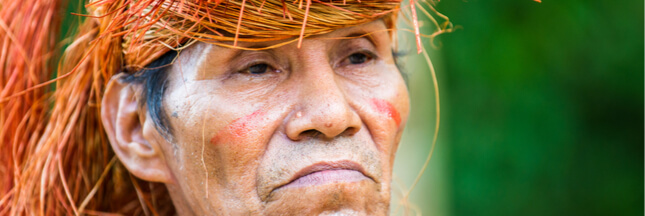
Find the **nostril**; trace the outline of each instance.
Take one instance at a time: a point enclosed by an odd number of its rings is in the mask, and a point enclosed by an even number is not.
[[[315,138],[321,134],[322,133],[317,130],[313,129],[309,129],[311,130],[308,130],[301,132],[299,136],[301,139],[307,137],[311,138]]]
[[[345,130],[345,131],[341,133],[341,136],[352,136],[358,132],[359,130],[359,128],[355,127],[350,127]]]
[[[340,136],[352,136],[357,133],[360,129],[359,127],[347,127],[342,133],[334,135],[335,136],[329,137],[327,136],[323,133],[321,131],[314,129],[307,130],[302,132],[298,135],[298,139],[300,140],[308,138],[312,138],[314,139],[319,138],[328,139]],[[325,135],[325,136],[324,137],[320,137],[321,135]],[[326,123],[325,126],[330,127]]]

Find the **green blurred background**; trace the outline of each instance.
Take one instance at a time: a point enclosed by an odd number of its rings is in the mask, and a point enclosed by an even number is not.
[[[454,24],[462,27],[456,32],[440,36],[436,42],[442,44],[437,50],[427,46],[437,70],[441,93],[442,123],[436,152],[420,183],[412,192],[410,198],[411,214],[468,216],[473,215],[643,215],[643,117],[644,30],[643,1],[597,1],[579,0],[534,2],[530,0],[444,0],[437,5],[438,10],[448,16]],[[412,112],[395,164],[392,211],[397,210],[399,198],[413,182],[430,148],[435,119],[434,96],[430,74],[421,55],[409,54],[404,64],[409,77]],[[414,54],[415,46],[410,33],[401,33],[401,45]],[[62,32],[68,32],[71,21],[79,18],[68,16]],[[80,5],[73,0],[68,11],[80,11]],[[423,32],[429,34],[433,30],[424,28]],[[400,207],[395,214],[403,214]]]
[[[453,33],[440,36],[437,42],[443,44],[437,49],[428,48],[437,70],[441,95],[442,123],[436,153],[422,179],[422,183],[412,193],[410,202],[420,208],[425,215],[643,215],[643,130],[644,30],[643,1],[599,1],[579,0],[534,2],[530,0],[443,0],[436,7],[462,28]],[[412,114],[396,163],[396,174],[404,186],[411,184],[428,151],[434,128],[434,100],[431,78],[421,55],[411,54],[406,69],[409,74],[412,99]],[[414,53],[414,44],[408,33],[404,43]]]

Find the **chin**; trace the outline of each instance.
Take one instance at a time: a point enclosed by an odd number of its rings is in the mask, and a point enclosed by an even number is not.
[[[265,211],[266,215],[387,215],[389,208],[389,193],[384,191],[380,184],[378,184],[372,180],[364,180],[352,182],[337,182],[299,187],[295,187],[281,188],[273,192],[267,200]]]

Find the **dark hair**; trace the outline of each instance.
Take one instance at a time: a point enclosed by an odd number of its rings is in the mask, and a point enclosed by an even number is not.
[[[166,139],[172,134],[172,130],[169,125],[169,121],[162,103],[164,94],[167,88],[168,78],[168,69],[178,54],[178,51],[171,50],[160,57],[139,71],[127,75],[122,78],[123,82],[130,83],[143,84],[142,98],[146,100],[142,100],[139,105],[142,106],[147,105],[147,109],[156,127]]]

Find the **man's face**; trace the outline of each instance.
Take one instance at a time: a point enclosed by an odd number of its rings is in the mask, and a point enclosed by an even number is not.
[[[178,210],[199,215],[238,215],[247,214],[290,215],[335,214],[384,215],[388,213],[392,167],[394,157],[409,111],[409,101],[406,87],[393,59],[391,38],[382,20],[339,30],[322,36],[305,39],[299,49],[296,43],[262,51],[246,51],[201,43],[184,50],[169,71],[169,80],[163,106],[170,119],[173,141],[167,142],[156,133],[144,134],[147,139],[161,144],[164,157],[174,181],[166,184]],[[241,47],[265,47],[274,43],[239,43]],[[371,36],[349,39],[337,38],[358,36],[375,31]]]

